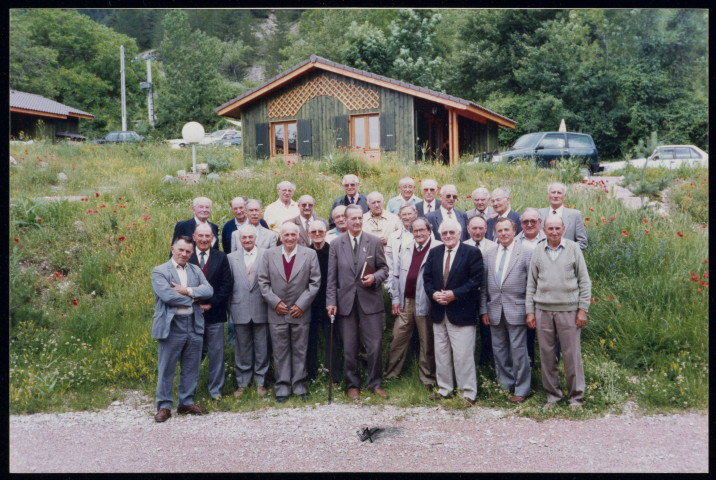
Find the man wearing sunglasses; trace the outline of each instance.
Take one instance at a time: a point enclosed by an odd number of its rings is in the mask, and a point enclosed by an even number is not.
[[[515,238],[515,241],[530,249],[534,249],[539,242],[546,239],[546,236],[542,229],[542,222],[540,217],[540,213],[537,209],[529,207],[524,210],[520,218],[522,230]]]
[[[465,212],[455,208],[454,207],[458,197],[457,188],[452,184],[447,184],[442,187],[440,191],[441,206],[435,211],[426,215],[426,217],[431,224],[437,240],[441,241],[439,226],[446,220],[456,220],[461,227],[461,237],[457,240],[462,241],[467,240],[469,236],[467,229],[467,216]]]

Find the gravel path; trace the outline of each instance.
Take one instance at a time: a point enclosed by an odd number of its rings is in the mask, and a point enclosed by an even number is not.
[[[540,422],[513,416],[509,412],[475,407],[467,410],[446,410],[441,407],[401,408],[390,405],[320,404],[243,413],[214,412],[202,417],[179,417],[175,414],[164,424],[154,424],[151,402],[116,402],[105,411],[10,416],[10,449],[9,464],[11,473],[176,472],[521,472],[708,472],[708,415],[696,413],[673,415],[641,416],[632,413],[587,420],[554,419]],[[381,427],[373,442],[361,442],[356,432],[366,427]]]

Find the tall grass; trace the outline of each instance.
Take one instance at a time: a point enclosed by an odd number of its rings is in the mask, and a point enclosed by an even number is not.
[[[222,169],[216,182],[203,178],[196,184],[162,181],[191,166],[190,150],[172,150],[163,145],[53,145],[38,143],[31,146],[11,145],[11,153],[20,164],[10,169],[10,410],[14,413],[102,407],[122,388],[139,389],[152,397],[156,380],[156,342],[149,337],[154,305],[149,275],[151,268],[167,260],[174,222],[191,217],[191,199],[200,195],[213,199],[212,220],[220,225],[233,217],[228,202],[238,194],[260,199],[267,204],[277,199],[276,184],[287,179],[297,184],[296,197],[307,192],[316,198],[316,214],[327,217],[333,200],[344,193],[339,182],[348,167],[335,161],[303,162],[290,166],[281,161],[245,162],[236,149],[197,149],[197,162],[211,161]],[[567,204],[583,211],[590,245],[585,254],[593,284],[593,302],[582,338],[588,387],[586,414],[617,409],[629,398],[646,408],[661,410],[705,407],[708,401],[708,253],[707,206],[708,185],[704,171],[681,171],[672,186],[676,210],[664,218],[650,211],[629,211],[601,189],[569,189]],[[429,163],[409,165],[395,156],[385,155],[380,166],[358,166],[362,192],[380,191],[386,199],[398,194],[398,180],[405,175],[413,176],[419,189],[421,179],[435,178],[439,185],[454,183],[460,193],[457,208],[472,209],[471,191],[478,186],[511,188],[513,210],[546,206],[546,185],[560,178],[558,170],[542,169],[526,164],[459,164],[451,168]],[[478,403],[540,418],[537,406],[544,400],[537,370],[533,372],[534,397],[520,407],[511,406],[495,381],[493,368],[479,368]],[[411,357],[401,378],[385,382],[393,404],[406,406],[430,404],[418,378],[415,362]],[[238,403],[229,395],[215,407],[233,411],[262,408],[268,401],[249,392]],[[309,388],[312,401],[322,401],[328,392],[325,372]],[[233,389],[233,352],[227,349],[226,395]],[[206,367],[202,367],[197,402],[207,402]],[[386,356],[393,319],[388,313],[383,343]],[[347,401],[343,392],[334,389],[335,401]],[[69,177],[64,182],[56,177],[60,171]],[[82,200],[67,201],[73,195]]]

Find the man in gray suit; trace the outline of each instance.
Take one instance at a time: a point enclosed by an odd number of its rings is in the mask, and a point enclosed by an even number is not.
[[[368,363],[367,385],[369,390],[384,398],[388,396],[381,387],[382,377],[382,342],[384,307],[381,284],[387,279],[388,269],[382,243],[378,237],[362,231],[363,213],[361,206],[349,205],[345,212],[348,225],[348,233],[336,238],[331,244],[329,256],[326,304],[328,315],[338,315],[338,324],[343,337],[345,376],[349,398],[355,400],[359,398],[361,378],[359,371],[358,353],[360,340],[359,335],[359,326],[365,344]],[[364,265],[375,273],[364,273]]]
[[[273,357],[276,376],[275,389],[277,402],[285,402],[291,394],[299,395],[303,400],[307,399],[306,378],[306,357],[311,316],[311,305],[320,287],[321,274],[316,252],[306,247],[297,245],[299,232],[298,225],[288,222],[281,225],[280,231],[282,247],[273,247],[264,253],[258,272],[258,279],[261,292],[268,306],[269,329],[273,348]]]
[[[299,228],[299,234],[298,245],[309,247],[312,242],[309,234],[310,224],[316,221],[324,222],[327,228],[329,222],[323,218],[315,216],[314,212],[315,204],[315,199],[309,195],[303,195],[298,199],[299,215],[286,221],[296,224]]]
[[[255,245],[256,229],[253,225],[246,224],[239,228],[236,243],[240,248],[227,256],[233,277],[233,290],[229,307],[229,318],[236,330],[235,357],[235,371],[237,386],[234,396],[240,397],[253,378],[258,394],[264,397],[268,392],[265,386],[266,374],[270,365],[268,341],[268,323],[267,306],[260,291],[257,273],[264,251]]]
[[[178,414],[201,415],[207,413],[206,409],[194,403],[193,399],[197,384],[201,360],[202,338],[204,331],[204,317],[198,301],[212,298],[213,290],[199,267],[187,262],[195,250],[191,237],[181,235],[176,238],[171,248],[172,257],[169,261],[152,269],[151,279],[155,300],[155,310],[151,337],[158,339],[158,378],[156,396],[157,412],[154,418],[156,422],[165,422],[171,415],[171,408],[173,404],[173,384],[177,361],[181,364],[178,388]]]
[[[246,203],[246,208],[249,224],[255,227],[256,231],[256,237],[255,244],[258,248],[267,249],[276,246],[277,244],[278,237],[276,233],[260,225],[262,213],[262,205],[260,201],[255,199],[249,199]],[[239,250],[239,235],[238,231],[232,232],[232,239],[231,243],[233,251]]]
[[[543,208],[539,210],[543,225],[547,217],[551,215],[557,215],[562,218],[565,226],[564,238],[578,243],[581,250],[585,250],[588,245],[588,241],[582,213],[578,210],[565,207],[564,202],[566,195],[567,189],[566,185],[560,182],[554,182],[547,187],[547,196],[550,204],[550,208]]]
[[[482,323],[491,329],[492,347],[497,377],[503,387],[513,393],[510,403],[523,403],[530,392],[531,382],[531,373],[526,341],[527,325],[526,327],[525,295],[532,250],[525,248],[519,243],[514,241],[516,226],[513,220],[508,218],[502,218],[497,221],[495,228],[499,246],[487,252],[484,258],[484,272],[480,311]]]

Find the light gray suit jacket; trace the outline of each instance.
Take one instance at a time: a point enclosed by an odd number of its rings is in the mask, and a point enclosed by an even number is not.
[[[178,293],[172,287],[171,282],[181,284],[180,279],[175,267],[170,260],[165,263],[154,268],[151,274],[151,279],[155,300],[155,310],[151,334],[151,338],[162,339],[168,338],[170,330],[170,325],[178,307],[192,307],[194,312],[195,333],[200,335],[204,334],[204,318],[199,303],[193,301],[194,297],[204,300],[212,298],[213,289],[198,266],[188,263],[186,264],[187,286],[192,288],[192,297]]]
[[[229,305],[229,321],[233,324],[247,324],[251,321],[257,324],[267,323],[268,319],[267,312],[267,306],[262,296],[258,282],[258,271],[260,267],[262,258],[266,252],[260,248],[257,249],[257,257],[255,261],[256,271],[253,282],[249,283],[248,275],[243,257],[244,250],[242,247],[240,250],[233,252],[227,256],[234,280],[233,285],[233,289]]]
[[[332,241],[330,249],[327,277],[326,306],[336,305],[339,315],[349,315],[355,301],[359,302],[362,310],[367,314],[384,313],[384,307],[381,284],[388,278],[388,268],[382,243],[378,237],[369,233],[362,232],[360,239],[357,265],[354,265],[352,248],[351,244],[352,238],[349,233],[345,233]],[[359,277],[363,266],[366,262],[375,269],[375,282],[369,287],[363,286]]]
[[[268,320],[269,324],[288,323],[306,323],[311,321],[311,304],[320,287],[321,275],[317,256],[315,250],[296,244],[296,252],[290,278],[286,278],[283,262],[282,247],[275,247],[268,250],[264,253],[258,272],[258,280],[261,293],[268,306]],[[294,305],[301,309],[304,314],[299,318],[293,318],[290,314],[280,315],[275,311],[276,307],[282,300],[289,309]]]
[[[495,275],[497,255],[502,246],[498,244],[497,248],[489,249],[483,257],[484,276],[481,291],[480,316],[487,312],[491,325],[500,325],[502,311],[508,324],[513,325],[524,325],[526,322],[525,297],[532,250],[524,248],[520,243],[513,241],[514,245],[504,277],[503,284],[499,286]]]
[[[411,242],[404,244],[400,252],[396,257],[392,274],[393,277],[390,283],[390,292],[393,305],[400,304],[402,310],[405,308],[405,290],[407,278],[416,246],[415,240]],[[423,281],[423,271],[428,251],[423,258],[418,274],[416,285],[416,296],[415,300],[416,308],[416,315],[421,316],[429,316],[431,313],[431,307],[430,300],[425,291]],[[430,251],[443,243],[431,237],[430,244]]]
[[[587,235],[582,214],[579,210],[564,207],[562,218],[565,225],[565,230],[563,237],[579,244],[580,249],[583,250],[587,248],[588,244]],[[543,227],[546,219],[549,216],[552,209],[548,207],[540,209],[539,211]]]
[[[256,233],[257,235],[255,243],[256,247],[266,250],[277,245],[278,237],[276,233],[259,225],[256,229]],[[232,247],[232,252],[237,251],[243,251],[240,241],[239,230],[237,230],[232,233],[231,243]]]

